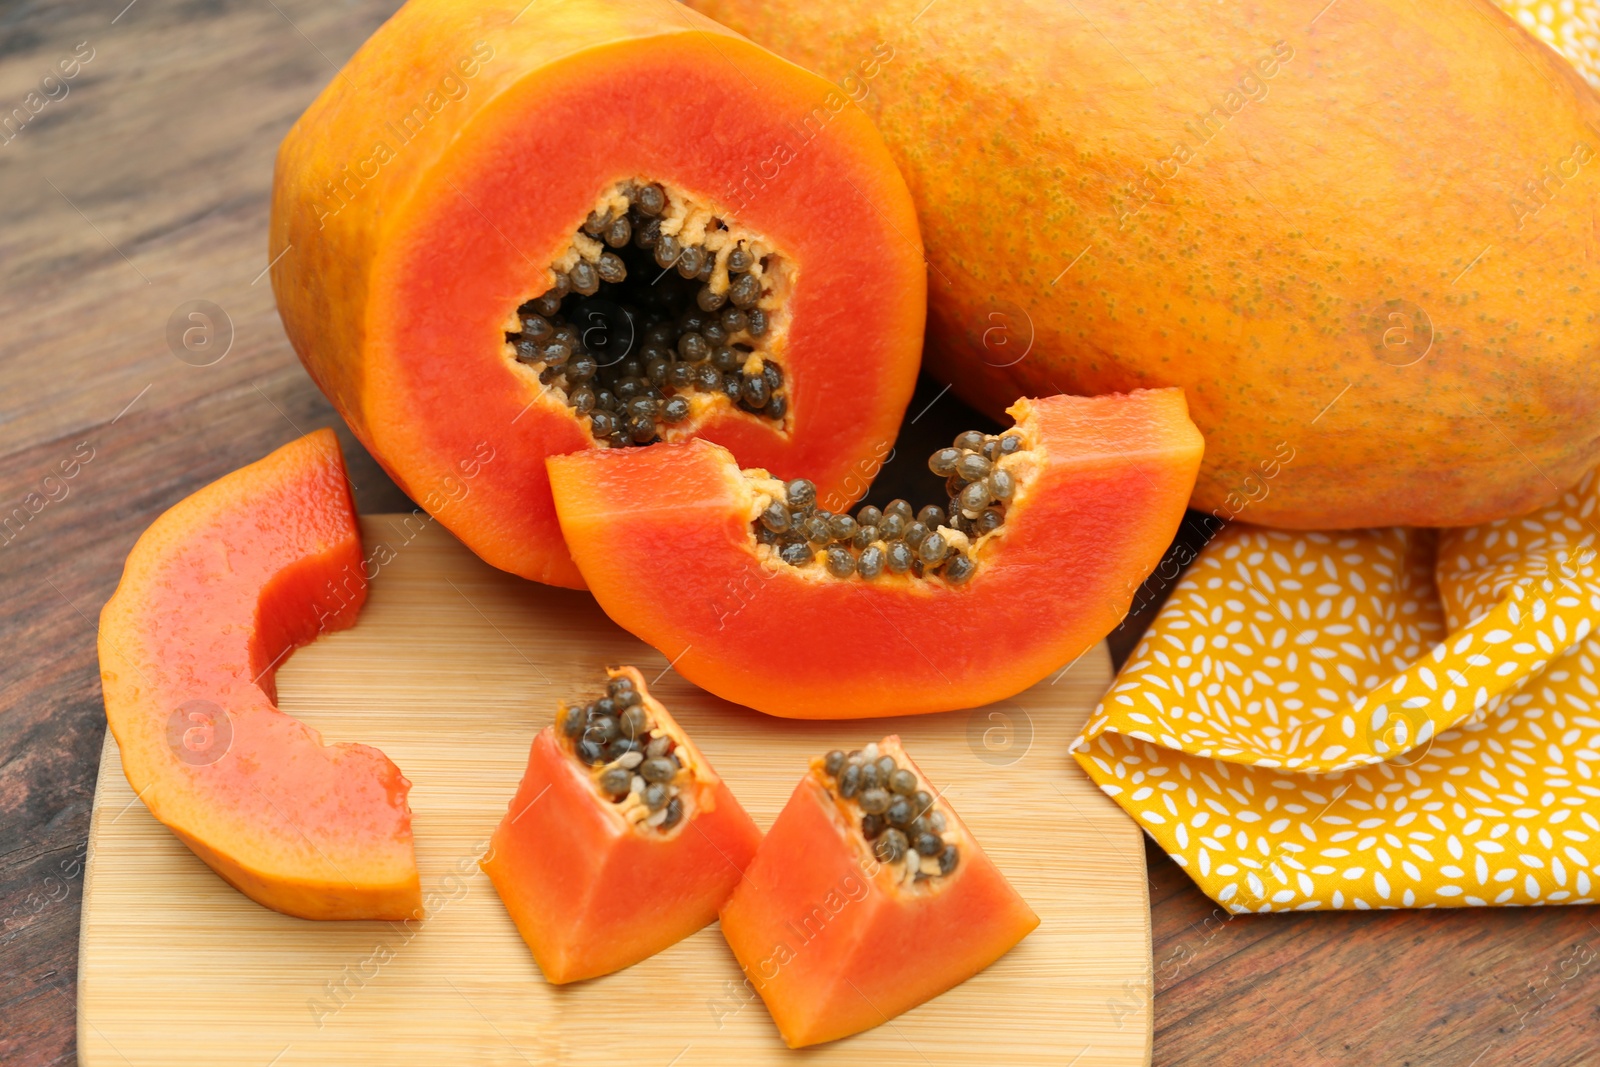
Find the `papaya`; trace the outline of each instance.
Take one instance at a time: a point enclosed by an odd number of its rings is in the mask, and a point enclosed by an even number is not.
[[[819,504],[816,486],[804,478],[783,482],[762,469],[741,469],[727,449],[699,439],[628,451],[592,450],[547,459],[560,524],[590,591],[612,620],[662,651],[682,676],[720,697],[781,717],[843,718],[922,713],[977,706],[1016,694],[1081,654],[1118,625],[1137,587],[1158,563],[1183,516],[1204,448],[1179,389],[1088,398],[1063,396],[1016,402],[1014,429],[998,434],[967,431],[930,457],[929,467],[946,478],[947,502],[914,510],[905,499],[837,514]]]
[[[835,1040],[876,1026],[968,979],[1001,957],[1038,925],[1038,917],[988,858],[948,802],[926,780],[894,735],[853,752],[836,750],[814,760],[763,841],[747,873],[721,910],[721,930],[751,985],[761,995],[786,1044],[794,1048]]]
[[[691,6],[830,78],[878,123],[915,195],[930,260],[929,371],[990,413],[1018,395],[1182,386],[1208,446],[1193,505],[1220,518],[1305,529],[1472,524],[1520,513],[1549,502],[1600,460],[1600,274],[1590,250],[1600,197],[1600,100],[1573,69],[1486,0],[1315,0],[1293,5],[1162,0],[1003,0],[967,5],[910,0],[689,0]]]
[[[589,702],[558,706],[555,725],[545,727],[533,741],[526,773],[481,862],[547,981],[559,985],[611,973],[650,957],[712,922],[759,846],[760,831],[694,743],[649,690],[635,667],[609,669],[606,694]]]
[[[577,588],[582,581],[561,541],[543,461],[547,454],[707,436],[752,463],[812,477],[825,492],[858,497],[896,436],[919,366],[927,295],[920,237],[908,189],[871,122],[821,79],[677,5],[648,0],[409,0],[355,55],[288,133],[276,158],[270,237],[273,285],[286,333],[311,376],[395,482],[488,563],[531,579]]]
[[[354,623],[366,596],[366,573],[357,523],[337,438],[327,429],[311,433],[197,491],[162,514],[135,543],[116,590],[100,614],[99,659],[106,714],[128,782],[151,813],[224,879],[251,899],[285,914],[310,919],[409,919],[423,914],[407,797],[410,783],[380,751],[362,744],[323,744],[318,732],[276,708],[275,671],[295,647]]]

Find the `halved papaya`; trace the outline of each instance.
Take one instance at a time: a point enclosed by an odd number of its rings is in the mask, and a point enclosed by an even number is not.
[[[644,960],[709,924],[740,878],[761,840],[760,831],[686,733],[649,691],[635,667],[609,669],[606,695],[587,703],[559,706],[556,724],[539,732],[533,743],[526,773],[481,863],[548,981],[558,985],[607,974]]]
[[[1014,403],[1015,429],[999,435],[965,432],[929,460],[948,480],[949,504],[914,510],[904,500],[840,515],[817,506],[816,487],[803,480],[780,483],[763,470],[741,471],[728,451],[701,440],[624,452],[585,452],[548,459],[560,522],[584,579],[609,617],[665,653],[682,676],[724,698],[782,717],[843,718],[929,712],[975,706],[1013,695],[1075,658],[1119,624],[1137,587],[1159,561],[1183,515],[1204,447],[1178,389],[1089,398],[1062,396]]]
[[[679,5],[650,0],[411,0],[365,44],[289,132],[278,155],[271,228],[274,287],[284,328],[311,375],[395,481],[489,563],[527,578],[576,587],[582,582],[561,541],[543,461],[547,454],[706,435],[755,465],[815,478],[825,493],[859,496],[894,440],[919,367],[927,285],[916,215],[904,182],[870,120],[830,84]]]
[[[814,760],[761,845],[744,879],[721,910],[721,929],[750,982],[763,999],[788,1046],[795,1048],[838,1039],[876,1026],[968,979],[1001,957],[1038,925],[1038,917],[986,856],[971,833],[904,752],[895,734],[852,753],[836,750]]]
[[[352,625],[366,597],[366,579],[359,532],[336,436],[325,428],[301,438],[203,488],[170,508],[145,531],[129,554],[121,581],[100,615],[99,656],[106,714],[129,783],[153,814],[231,885],[268,908],[308,919],[406,919],[422,914],[407,795],[410,784],[381,752],[361,744],[324,745],[317,731],[276,709],[274,672],[292,650],[320,634]]]

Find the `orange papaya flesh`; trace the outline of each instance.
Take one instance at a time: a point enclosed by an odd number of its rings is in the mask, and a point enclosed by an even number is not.
[[[865,790],[845,799],[842,775],[829,772],[825,758],[814,759],[721,912],[721,929],[748,979],[762,997],[788,1046],[795,1048],[835,1040],[876,1026],[968,979],[1001,957],[1038,925],[1038,917],[998,870],[947,802],[939,797],[893,735],[861,751],[861,765],[887,757],[916,780],[902,795],[881,781],[872,787],[910,804],[913,818],[941,820],[934,827],[885,828],[881,817],[868,839]],[[928,856],[905,846],[906,840],[933,831],[940,853]],[[851,773],[841,752],[832,754]]]
[[[755,521],[786,489],[761,471],[741,471],[728,452],[704,441],[555,457],[548,459],[562,529],[590,589],[611,619],[664,652],[682,676],[723,698],[775,715],[805,718],[847,718],[940,711],[975,706],[1016,694],[1075,658],[1117,626],[1139,584],[1158,563],[1181,519],[1201,459],[1202,443],[1177,389],[1088,398],[1064,396],[1019,401],[1010,408],[1026,448],[999,462],[1014,475],[1014,494],[1000,528],[971,540],[947,527],[939,532],[976,566],[963,584],[913,572],[836,578],[821,561],[793,567],[757,538]]]
[[[738,401],[704,385],[662,386],[653,426],[666,441],[704,434],[751,463],[815,478],[826,492],[857,495],[895,437],[919,367],[926,285],[917,220],[905,185],[870,121],[829,84],[680,6],[644,0],[558,0],[530,9],[521,1],[412,0],[369,40],[285,137],[277,162],[271,231],[274,288],[285,329],[305,366],[366,446],[405,490],[490,564],[529,578],[578,588],[582,581],[561,541],[543,461],[546,455],[606,445],[592,412],[577,411],[577,349],[558,367],[526,325],[532,302],[601,263],[604,253],[630,257],[624,282],[599,281],[591,299],[573,290],[557,313],[598,362],[591,384],[619,384],[627,359],[647,364],[649,316],[698,311],[699,289],[722,287],[718,319],[737,295],[730,258],[739,247],[753,256],[765,329],[708,341],[745,363],[726,374],[706,358],[697,364],[741,385]],[[583,233],[588,216],[624,195],[618,210],[644,220],[628,199],[657,182],[681,245],[713,250],[717,268],[708,279],[682,279],[683,257],[658,271],[649,251]],[[770,364],[782,383],[748,386]],[[683,396],[687,414],[665,406]]]
[[[325,632],[352,625],[367,593],[361,543],[337,440],[331,430],[318,430],[200,490],[160,515],[129,552],[122,580],[101,613],[99,655],[106,712],[129,783],[151,812],[224,879],[257,902],[284,913],[310,919],[406,919],[422,914],[407,795],[410,784],[382,753],[363,744],[324,744],[317,731],[276,709],[274,672],[290,651]]]
[[[609,700],[619,696],[621,679],[640,697],[646,732],[633,735],[626,718],[603,725],[604,708],[585,718],[584,707],[560,706],[557,726],[546,727],[534,740],[526,773],[481,863],[548,981],[558,985],[611,973],[650,957],[712,922],[756,850],[761,833],[697,747],[648,689],[635,667],[610,670]],[[596,738],[636,740],[656,759],[676,759],[679,768],[668,781],[644,781],[648,761],[602,750]],[[626,785],[614,795],[607,791],[608,773],[620,774]],[[649,741],[669,738],[668,757],[653,755]],[[659,785],[666,800],[652,808],[644,791]],[[580,759],[580,745],[596,743],[591,763]],[[560,729],[569,714],[576,716],[571,731]]]

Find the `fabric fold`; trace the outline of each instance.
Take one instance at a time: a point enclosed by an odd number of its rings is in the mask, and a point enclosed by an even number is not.
[[[1592,636],[1600,605],[1596,476],[1593,472],[1552,506],[1534,514],[1475,527],[1440,531],[1386,529],[1310,534],[1233,525],[1218,533],[1182,579],[1073,748],[1084,769],[1219,903],[1235,911],[1593,902],[1600,870],[1600,639]]]

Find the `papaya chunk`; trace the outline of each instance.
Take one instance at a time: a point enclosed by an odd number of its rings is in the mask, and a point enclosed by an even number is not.
[[[614,972],[652,956],[713,921],[760,843],[760,831],[689,737],[648,689],[635,667],[610,670],[607,695],[585,705],[561,705],[556,725],[544,728],[534,739],[526,773],[481,863],[548,981],[559,985]]]
[[[748,979],[763,998],[786,1043],[793,1048],[835,1040],[878,1025],[966,980],[1001,957],[1039,924],[1036,915],[983,852],[977,841],[891,735],[854,753],[836,752],[814,759],[721,912],[721,929]]]
[[[1022,449],[976,465],[988,494],[998,491],[997,472],[1008,478],[1003,525],[977,528],[990,506],[944,515],[916,544],[920,556],[901,573],[867,571],[868,552],[891,556],[906,549],[912,527],[849,558],[832,515],[820,530],[816,511],[797,521],[819,532],[803,542],[768,543],[761,523],[770,508],[794,508],[812,489],[739,467],[728,452],[706,441],[551,457],[548,461],[561,526],[589,588],[612,620],[665,653],[681,675],[718,696],[778,716],[822,719],[922,713],[977,706],[1018,693],[1074,659],[1117,626],[1137,588],[1161,558],[1180,522],[1200,463],[1202,443],[1180,391],[1168,389],[1091,398],[1063,396],[1019,401],[1011,408]],[[936,563],[928,551],[936,533],[942,543]],[[963,488],[950,507],[965,507]]]
[[[285,330],[308,371],[370,451],[402,487],[488,563],[528,578],[578,588],[582,581],[562,542],[543,461],[547,454],[707,436],[751,463],[816,478],[827,492],[858,493],[894,440],[920,365],[927,285],[917,218],[908,190],[872,123],[832,85],[679,5],[649,0],[568,0],[529,7],[524,0],[410,0],[369,40],[288,133],[278,156],[271,225],[274,288]]]
[[[422,914],[407,795],[410,784],[381,752],[361,744],[324,745],[317,731],[278,710],[273,673],[291,651],[322,633],[353,625],[367,593],[361,543],[337,439],[331,430],[318,430],[201,489],[162,514],[137,541],[100,620],[99,659],[108,726],[116,738],[127,780],[151,812],[219,875],[253,900],[283,913],[309,919],[407,919]]]

